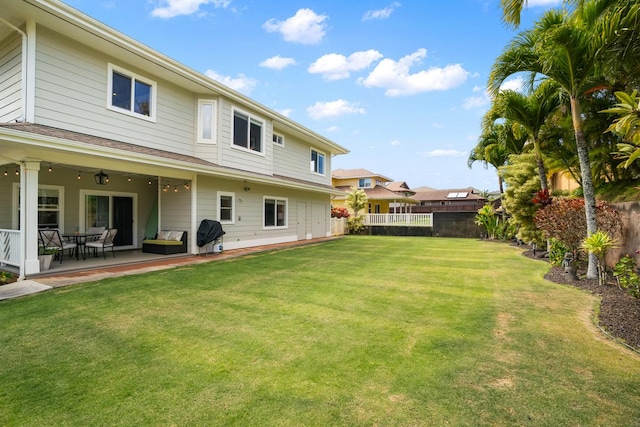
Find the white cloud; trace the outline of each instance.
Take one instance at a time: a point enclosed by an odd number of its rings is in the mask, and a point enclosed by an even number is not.
[[[366,12],[362,19],[363,21],[374,20],[380,20],[389,18],[392,13],[399,7],[401,6],[401,3],[395,2],[385,8],[377,10],[371,10]]]
[[[243,74],[239,74],[237,78],[233,78],[228,76],[223,76],[212,70],[208,70],[204,73],[209,77],[233,89],[245,94],[249,94],[254,87],[256,86],[257,82],[255,79],[249,78]]]
[[[272,19],[263,24],[263,28],[268,32],[280,32],[283,36],[284,40],[304,44],[319,44],[325,34],[326,25],[325,21],[329,16],[316,14],[313,10],[304,8],[297,11],[295,15],[283,21],[279,21]]]
[[[325,80],[338,80],[350,77],[350,72],[354,71],[358,71],[368,67],[374,62],[383,57],[381,53],[375,50],[353,52],[348,58],[343,55],[333,53],[324,55],[309,66],[308,71],[313,74],[321,74]]]
[[[435,149],[435,150],[419,153],[423,157],[459,157],[466,156],[467,152],[452,149],[448,150],[442,149]]]
[[[464,102],[462,107],[465,110],[480,108],[490,104],[490,98],[486,92],[481,95],[467,98]]]
[[[199,11],[200,5],[211,4],[217,8],[224,8],[228,7],[232,0],[159,0],[154,3],[156,3],[156,7],[152,10],[151,15],[155,17],[164,18],[172,18],[179,15],[190,15]]]
[[[500,87],[500,90],[512,90],[520,92],[522,92],[522,91],[524,87],[524,81],[522,77],[516,77],[516,78],[506,81],[504,81]]]
[[[392,146],[396,146],[400,145],[400,141],[396,140],[394,140],[390,142],[391,147]]]
[[[366,87],[375,87],[384,88],[386,96],[394,96],[411,95],[428,91],[447,90],[458,86],[465,82],[470,73],[459,64],[448,65],[442,68],[434,67],[410,75],[409,69],[426,57],[427,50],[423,48],[411,54],[399,59],[397,62],[390,59],[383,59],[367,77],[358,81]]]
[[[347,114],[366,114],[365,110],[354,103],[351,103],[340,98],[339,100],[327,102],[317,102],[312,106],[308,107],[306,110],[308,115],[313,119],[332,118],[338,117]]]
[[[295,65],[296,61],[292,58],[285,58],[278,55],[267,59],[258,64],[262,67],[268,68],[276,70],[281,70],[291,65]]]
[[[293,111],[293,110],[289,108],[287,109],[280,110],[280,113],[286,117],[289,117]]]
[[[333,132],[331,133],[339,131],[339,127],[337,126],[331,126],[325,129],[328,132]]]
[[[444,125],[440,123],[434,123],[436,122],[432,123],[432,127],[438,129],[442,129],[446,127]]]

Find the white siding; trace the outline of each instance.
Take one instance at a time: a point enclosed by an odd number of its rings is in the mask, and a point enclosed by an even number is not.
[[[190,191],[185,191],[181,189],[177,192],[169,191],[161,193],[161,198],[160,221],[159,228],[162,230],[171,230],[190,231],[191,217],[191,195]],[[191,239],[195,237],[189,233],[188,238],[188,245],[190,245]]]
[[[314,147],[317,151],[325,155],[325,176],[310,172],[311,147],[309,143],[300,140],[288,135],[278,132],[285,136],[285,143],[284,147],[278,146],[272,143],[271,138],[269,143],[273,146],[274,173],[293,178],[326,185],[331,185],[331,179],[330,175],[331,167],[331,155],[321,149]]]
[[[197,227],[203,219],[217,219],[217,191],[231,192],[235,193],[235,224],[223,224],[224,236],[224,247],[229,249],[247,247],[273,243],[299,240],[297,234],[298,202],[304,202],[307,206],[318,205],[323,205],[326,211],[330,211],[330,195],[311,194],[300,191],[252,183],[248,191],[244,190],[245,184],[239,181],[224,180],[207,177],[198,177],[198,196]],[[263,199],[265,195],[287,199],[287,210],[288,226],[284,228],[269,229],[265,230],[263,226]],[[306,238],[311,238],[311,208],[306,211]],[[329,221],[325,221],[325,235],[330,232]]]
[[[193,94],[174,85],[169,82],[160,80],[151,75],[101,54],[62,36],[53,33],[38,26],[36,72],[38,77],[36,85],[36,123],[47,125],[163,150],[189,155],[193,155],[193,146],[195,122],[195,98]],[[156,123],[151,122],[107,109],[107,74],[108,61],[156,82],[157,87]]]
[[[228,100],[224,100],[218,104],[221,111],[220,129],[219,151],[218,163],[221,165],[258,173],[269,175],[273,175],[273,162],[272,164],[273,149],[271,141],[272,134],[270,121],[267,117],[263,117],[244,107],[239,105],[232,105]],[[232,147],[233,131],[233,107],[239,108],[243,111],[252,114],[264,121],[263,136],[264,155]]]
[[[22,115],[22,91],[21,87],[22,81],[22,46],[20,37],[12,37],[4,40],[0,47],[0,122],[13,122],[20,119]]]

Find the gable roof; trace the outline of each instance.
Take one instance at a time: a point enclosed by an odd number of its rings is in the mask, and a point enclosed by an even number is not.
[[[377,177],[381,178],[389,182],[393,181],[392,180],[380,174],[377,174],[365,169],[339,169],[332,170],[332,177],[338,179],[360,178]]]
[[[392,202],[399,202],[418,203],[414,199],[392,191],[388,189],[385,186],[377,185],[371,188],[362,188],[369,200],[384,200]],[[340,186],[335,188],[344,191],[344,199],[351,190],[351,188],[347,186]],[[342,199],[343,197],[336,197],[336,199]]]
[[[386,187],[387,188],[392,191],[397,192],[409,192],[416,193],[412,190],[411,190],[407,183],[403,181],[394,181],[387,184]]]

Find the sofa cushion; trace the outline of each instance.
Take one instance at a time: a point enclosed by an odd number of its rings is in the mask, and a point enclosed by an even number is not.
[[[170,240],[158,239],[154,239],[152,240],[144,240],[143,242],[144,244],[153,245],[174,245],[178,246],[182,245],[182,241]]]
[[[171,240],[170,237],[171,231],[165,230],[161,231],[159,231],[156,237],[157,240]]]

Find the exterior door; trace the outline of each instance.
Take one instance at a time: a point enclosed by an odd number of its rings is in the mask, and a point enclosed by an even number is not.
[[[326,237],[327,234],[326,229],[326,222],[328,210],[327,205],[319,204],[312,204],[312,237],[315,238]]]
[[[129,197],[113,196],[113,218],[112,227],[118,230],[114,242],[115,246],[127,246],[133,244],[133,199]]]
[[[302,202],[298,202],[297,207],[297,222],[296,226],[297,236],[297,240],[306,240],[306,203]]]

